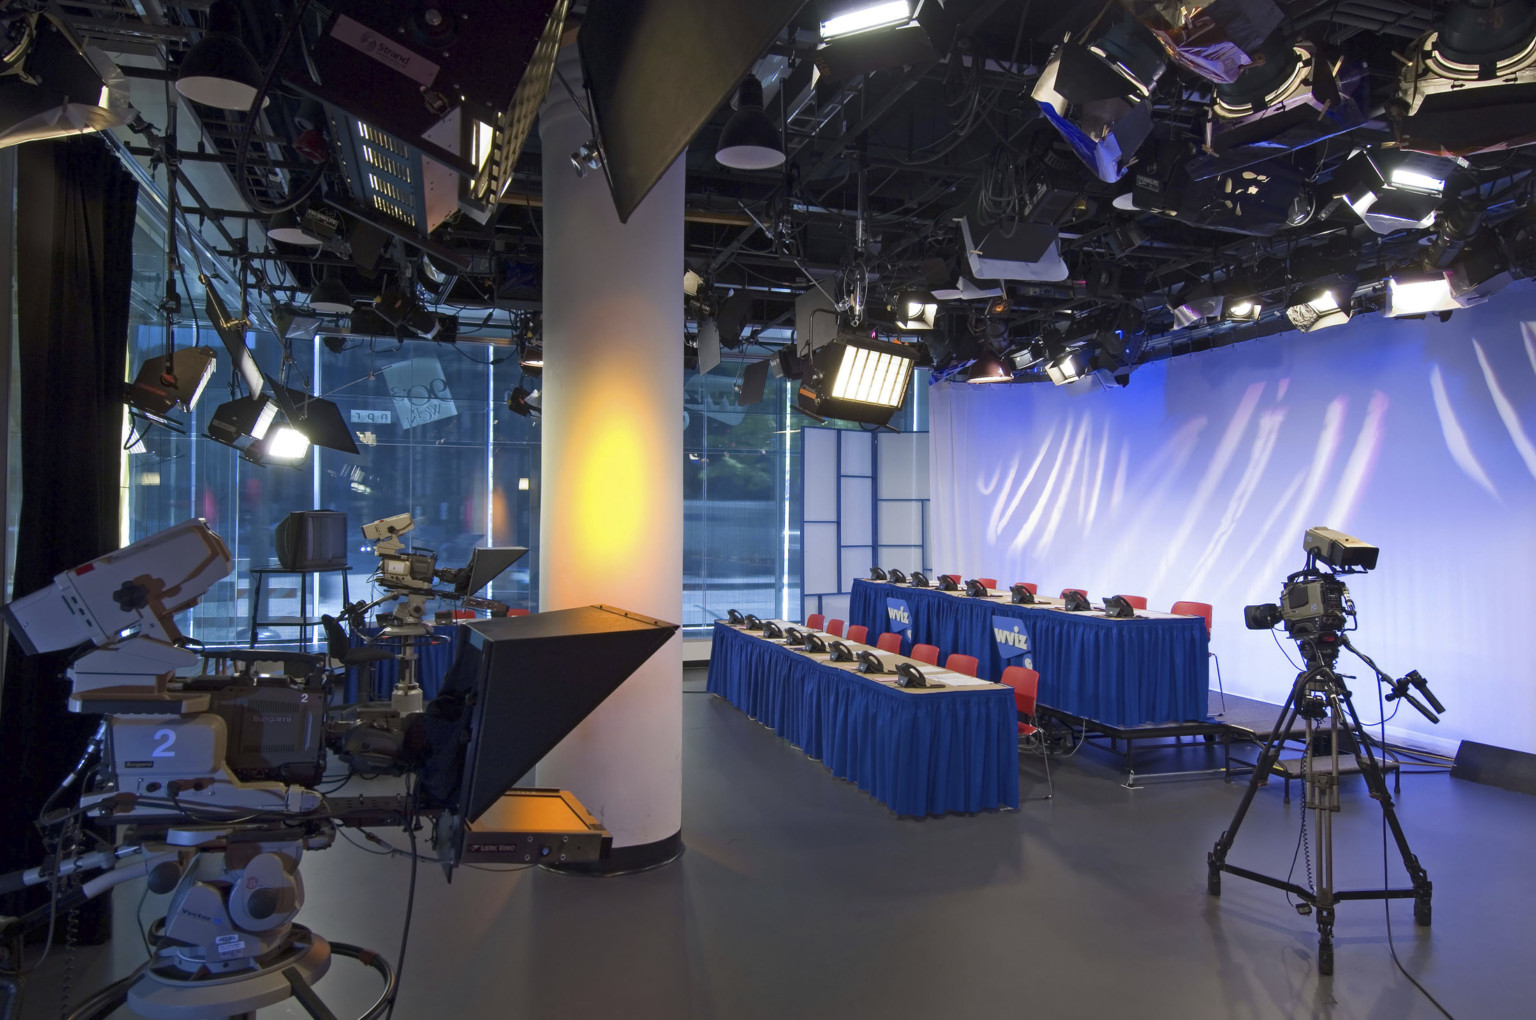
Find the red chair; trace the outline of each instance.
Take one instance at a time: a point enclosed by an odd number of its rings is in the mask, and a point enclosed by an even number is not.
[[[522,616],[531,615],[531,610],[524,608],[513,608],[508,611],[508,617],[517,616]]]
[[[1031,595],[1038,595],[1038,584],[1027,582],[1015,582],[1016,585],[1021,586],[1030,592]]]
[[[1021,666],[1008,666],[1004,670],[1000,681],[1015,690],[1016,711],[1020,718],[1018,725],[1019,738],[1038,737],[1042,752],[1049,792],[1044,799],[1052,799],[1053,787],[1049,769],[1049,748],[1035,719],[1037,705],[1039,678],[1038,672]]]
[[[826,620],[825,615],[820,613],[807,616],[805,622],[806,627],[815,631],[822,631]]]
[[[944,669],[961,673],[976,678],[979,663],[977,657],[961,653],[953,653],[945,660]]]
[[[825,632],[838,637],[842,637],[844,629],[845,621],[838,619],[834,619],[826,622]]]
[[[867,640],[868,628],[863,625],[850,625],[847,629],[846,637],[847,641],[862,644],[867,644]]]
[[[998,585],[996,578],[978,578],[977,580],[985,587],[990,590],[996,590]]]
[[[1124,595],[1123,598],[1134,608],[1138,610],[1146,610],[1148,607],[1146,597],[1130,595]]]
[[[1060,597],[1064,598],[1068,592],[1076,592],[1082,596],[1085,600],[1088,599],[1088,593],[1086,590],[1078,588],[1064,588],[1061,593]]]
[[[914,644],[908,657],[934,666],[938,665],[940,652],[937,646],[928,644]]]
[[[899,654],[902,638],[898,632],[886,632],[881,634],[877,640],[877,647],[882,651]]]
[[[1211,632],[1213,608],[1210,604],[1191,601],[1178,601],[1171,607],[1170,612],[1175,615],[1201,616],[1207,625],[1208,637]],[[1222,705],[1222,716],[1226,709],[1224,694],[1219,664],[1219,659],[1214,652],[1209,652],[1210,656],[1216,663],[1218,682],[1218,689]]]

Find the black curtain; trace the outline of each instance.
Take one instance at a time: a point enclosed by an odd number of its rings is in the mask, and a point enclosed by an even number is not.
[[[123,400],[137,183],[99,138],[87,136],[67,141],[31,143],[17,149],[16,242],[16,295],[22,426],[22,490],[12,596],[28,594],[48,584],[54,575],[118,548]],[[0,786],[0,872],[37,864],[44,850],[33,822],[47,796],[77,761],[98,720],[66,712],[68,652],[26,656],[13,640],[8,651],[0,712],[0,735],[9,779]],[[0,912],[16,913],[37,903],[38,889],[0,901]]]

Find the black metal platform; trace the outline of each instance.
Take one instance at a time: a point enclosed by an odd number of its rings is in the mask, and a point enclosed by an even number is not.
[[[1138,788],[1135,755],[1137,742],[1162,741],[1156,748],[1172,748],[1180,746],[1186,738],[1203,740],[1208,744],[1221,744],[1222,765],[1204,769],[1142,772],[1141,776],[1168,777],[1219,773],[1229,780],[1233,773],[1252,770],[1254,762],[1232,758],[1232,743],[1261,745],[1268,740],[1281,717],[1283,706],[1233,695],[1222,697],[1214,691],[1209,694],[1209,717],[1203,720],[1176,721],[1120,726],[1066,714],[1043,704],[1039,706],[1039,714],[1050,726],[1068,729],[1080,739],[1092,741],[1125,758],[1127,779],[1123,785],[1132,789]],[[1305,731],[1297,724],[1286,739],[1300,739]]]

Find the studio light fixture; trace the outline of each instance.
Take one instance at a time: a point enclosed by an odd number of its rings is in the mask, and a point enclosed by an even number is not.
[[[1384,313],[1386,317],[1401,317],[1453,311],[1471,307],[1483,302],[1511,281],[1509,266],[1496,244],[1488,243],[1466,248],[1443,269],[1427,265],[1400,270],[1388,278],[1388,302]]]
[[[1004,383],[1013,381],[1012,371],[1005,362],[990,350],[985,350],[969,369],[966,378],[966,382],[978,384],[989,383]]]
[[[126,387],[125,399],[130,408],[158,423],[179,428],[179,424],[165,417],[177,407],[189,411],[194,407],[216,368],[216,352],[210,347],[188,347],[174,351],[169,357],[163,356],[148,359],[141,366],[133,382]]]
[[[1378,148],[1359,151],[1349,158],[1339,172],[1341,196],[1354,212],[1376,233],[1387,234],[1404,229],[1423,229],[1431,225],[1442,200],[1448,179],[1465,162],[1416,152]]]
[[[236,398],[218,406],[207,426],[206,433],[209,438],[239,450],[252,443],[264,440],[278,413],[277,403],[269,396],[258,395]]]
[[[1404,147],[1424,152],[1464,156],[1536,143],[1536,4],[1529,0],[1458,0],[1446,14],[1439,29],[1422,37],[1400,72],[1395,106],[1400,114],[1397,125]]]
[[[905,330],[929,330],[934,328],[937,318],[938,304],[933,294],[922,291],[906,291],[899,294],[896,303],[896,321],[898,328]]]
[[[306,247],[319,248],[324,242],[323,238],[305,229],[298,216],[293,210],[285,210],[275,215],[267,222],[266,233],[270,240]]]
[[[1264,41],[1279,27],[1284,15],[1273,0],[1187,0],[1174,4],[1134,0],[1126,4],[1143,24],[1154,33],[1176,63],[1213,82],[1230,83],[1237,79],[1246,67],[1251,66]]]
[[[1223,312],[1225,318],[1231,321],[1242,322],[1249,322],[1256,321],[1262,313],[1263,307],[1257,296],[1244,291],[1229,297],[1225,302]]]
[[[779,131],[764,111],[763,87],[758,78],[750,74],[743,81],[738,92],[736,109],[722,130],[715,155],[718,162],[727,167],[751,171],[771,169],[782,164],[786,159]]]
[[[1292,41],[1284,32],[1276,32],[1259,48],[1258,59],[1244,68],[1234,81],[1216,85],[1206,125],[1207,148],[1219,155],[1253,146],[1253,151],[1232,153],[1231,161],[1243,166],[1257,158],[1297,148],[1357,128],[1366,120],[1360,104],[1365,76],[1360,65],[1331,62],[1312,41]]]
[[[240,111],[250,111],[261,82],[261,69],[241,40],[239,11],[233,0],[214,0],[208,11],[209,27],[200,40],[188,50],[181,62],[175,83],[176,90],[189,100],[217,108]]]
[[[282,425],[271,431],[267,439],[263,441],[263,459],[282,462],[300,460],[307,454],[311,446],[311,441],[304,433],[289,425]]]
[[[353,310],[353,299],[349,289],[338,277],[332,276],[319,280],[310,293],[309,306],[312,311],[326,315],[350,315]]]
[[[845,334],[817,351],[798,391],[798,407],[816,418],[832,418],[878,425],[886,424],[903,403],[918,355],[917,348]]]
[[[285,420],[284,428],[301,433],[307,444],[354,455],[359,453],[352,431],[335,402],[308,394],[301,390],[279,385],[274,388],[274,397]],[[276,443],[279,450],[287,450],[298,444],[297,440],[285,435],[280,437],[281,427],[270,432],[264,441],[269,445]]]
[[[1077,349],[1065,352],[1047,363],[1046,368],[1047,377],[1055,385],[1063,385],[1074,382],[1083,377],[1088,367],[1088,356],[1086,351]]]
[[[1224,304],[1224,296],[1216,293],[1208,284],[1197,284],[1168,306],[1173,315],[1175,329],[1195,325],[1209,318],[1215,318],[1221,315]]]
[[[1348,322],[1352,313],[1352,302],[1356,284],[1354,280],[1343,277],[1334,277],[1300,288],[1286,308],[1287,319],[1302,333],[1344,324]]]
[[[1090,46],[1067,41],[1057,47],[1031,93],[1043,112],[1088,167],[1105,183],[1117,182],[1128,170],[1131,157],[1152,131],[1151,94],[1167,62],[1160,44],[1147,29],[1129,17],[1121,16]]]
[[[526,339],[519,343],[519,364],[524,373],[528,375],[537,375],[541,374],[544,364],[542,352],[542,341],[536,338]]]
[[[876,29],[908,24],[912,16],[912,0],[848,0],[844,2],[833,1],[820,4],[823,13],[820,25],[820,33],[822,40],[826,41]]]
[[[1017,369],[1023,370],[1032,368],[1047,360],[1048,354],[1045,344],[1037,342],[1021,348],[1010,354],[1009,359]]]
[[[1384,316],[1391,318],[1454,310],[1461,307],[1452,291],[1450,280],[1446,272],[1438,270],[1412,269],[1397,272],[1388,278],[1388,298]]]
[[[540,417],[542,412],[540,391],[536,389],[532,390],[519,386],[510,392],[507,398],[506,405],[510,411],[524,417]]]
[[[413,294],[403,289],[391,288],[383,291],[374,298],[373,309],[390,324],[423,339],[436,338],[442,326],[439,316],[424,307]]]
[[[320,248],[340,232],[340,219],[333,213],[315,205],[300,212],[295,210],[285,210],[274,215],[267,223],[266,234],[270,239],[284,243],[313,248]]]
[[[34,13],[11,19],[7,73],[0,80],[0,147],[98,131],[126,123],[132,113],[124,75],[100,50],[82,45],[62,21],[49,14]]]

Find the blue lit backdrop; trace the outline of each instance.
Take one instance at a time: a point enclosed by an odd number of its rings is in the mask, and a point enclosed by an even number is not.
[[[1391,674],[1421,669],[1450,711],[1438,728],[1406,708],[1388,724],[1451,746],[1462,737],[1536,752],[1536,295],[1536,287],[1520,285],[1446,323],[1363,317],[1346,326],[1307,335],[1292,333],[1142,367],[1123,391],[1089,381],[1065,387],[943,384],[932,392],[931,415],[935,568],[1040,583],[1042,592],[1084,586],[1094,600],[1115,593],[1146,595],[1155,610],[1182,598],[1214,604],[1213,650],[1220,654],[1227,691],[1281,702],[1295,674],[1269,634],[1243,629],[1242,606],[1275,599],[1284,576],[1302,566],[1301,536],[1312,524],[1335,527],[1382,547],[1378,570],[1348,579],[1361,619],[1355,642]],[[1378,718],[1372,683],[1354,684],[1363,720]]]

